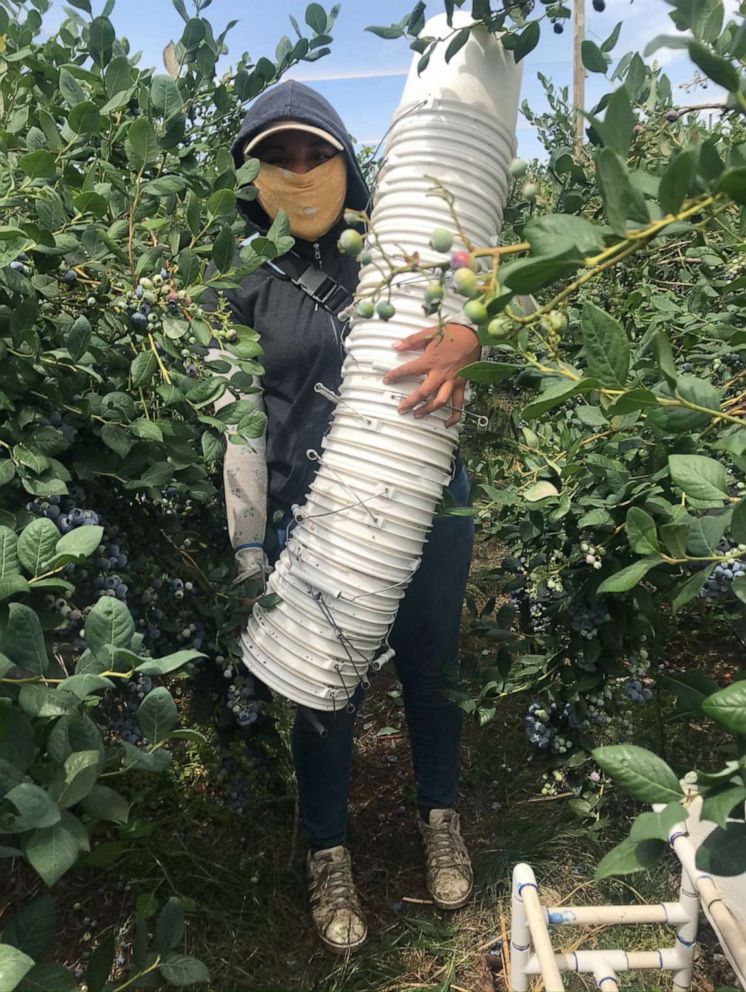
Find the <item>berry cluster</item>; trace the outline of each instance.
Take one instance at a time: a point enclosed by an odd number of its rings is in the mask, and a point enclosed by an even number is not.
[[[586,541],[582,541],[580,545],[580,549],[583,553],[585,558],[585,562],[596,570],[602,569],[602,559],[605,553],[605,549],[590,544]]]
[[[610,619],[610,615],[606,607],[602,604],[597,603],[591,607],[583,603],[573,602],[568,606],[568,613],[571,627],[584,638],[590,640],[596,638],[600,627]]]
[[[560,711],[557,702],[553,701],[545,708],[541,703],[534,701],[529,706],[527,714],[524,719],[524,730],[531,744],[540,749],[556,755],[566,754],[572,747],[572,741],[560,735],[550,721],[553,717],[558,718]]]
[[[653,691],[648,687],[643,685],[639,679],[630,678],[625,681],[623,685],[622,690],[625,696],[632,701],[640,705],[644,705],[651,701],[653,697]]]
[[[224,677],[232,680],[227,689],[227,707],[234,717],[239,727],[247,727],[258,721],[261,704],[256,697],[256,684],[254,679],[250,674],[242,675],[236,675],[230,666],[224,672]]]
[[[746,545],[742,544],[735,545],[723,539],[720,544],[718,549],[725,559],[718,563],[704,585],[699,592],[700,597],[711,599],[719,599],[730,593],[733,581],[746,574]]]
[[[43,516],[55,523],[62,535],[74,529],[81,526],[90,526],[99,524],[99,515],[94,511],[86,509],[79,505],[84,499],[84,493],[81,487],[75,485],[71,485],[67,496],[51,496],[47,499],[37,499],[29,502],[25,505],[25,509],[36,516]]]

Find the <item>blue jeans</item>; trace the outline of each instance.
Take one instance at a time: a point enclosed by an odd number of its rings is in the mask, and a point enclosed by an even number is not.
[[[436,519],[420,565],[400,605],[388,642],[395,651],[394,665],[400,681],[409,734],[419,811],[425,817],[431,808],[453,808],[458,796],[463,712],[457,704],[445,698],[441,691],[458,685],[459,623],[473,546],[473,519],[469,516],[443,516]],[[298,706],[293,729],[292,750],[298,786],[300,823],[311,850],[346,844],[349,779],[355,718],[365,691],[360,684],[353,695],[354,711],[323,712]],[[457,505],[468,504],[469,482],[462,466],[448,488]]]

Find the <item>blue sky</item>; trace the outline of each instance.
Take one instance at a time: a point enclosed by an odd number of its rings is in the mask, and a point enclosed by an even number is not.
[[[332,54],[314,63],[301,64],[285,78],[299,78],[318,89],[337,109],[358,143],[378,144],[397,105],[412,56],[405,40],[384,41],[363,29],[371,23],[388,24],[399,20],[413,7],[413,0],[376,0],[376,4],[356,0],[341,0],[341,10],[335,26]],[[248,50],[254,59],[264,54],[271,57],[282,33],[295,37],[287,15],[294,15],[302,25],[306,0],[214,0],[206,14],[218,29],[233,18],[240,21],[227,37],[232,56]],[[628,50],[641,49],[658,33],[675,34],[665,0],[607,0],[604,14],[593,11],[591,1],[587,0],[587,37],[599,43],[605,39],[619,20],[624,25],[613,55],[618,59]],[[162,49],[170,39],[178,40],[183,23],[169,0],[118,0],[111,17],[119,33],[128,36],[133,50],[142,50],[142,64],[162,67]],[[543,107],[542,90],[535,74],[540,70],[559,86],[571,84],[572,34],[568,24],[562,36],[544,29],[539,46],[524,61],[522,95],[532,107]],[[692,65],[678,52],[664,49],[657,54],[676,87],[692,78]],[[544,155],[533,131],[520,116],[517,133],[519,154],[528,158]],[[585,105],[590,106],[608,87],[602,76],[588,74]],[[46,22],[47,31],[54,31],[65,15],[63,5],[57,0]],[[713,87],[704,95],[681,94],[682,103],[700,102],[715,98]],[[443,12],[441,0],[429,0],[428,15]],[[93,0],[94,13],[101,9],[104,0]],[[733,12],[738,0],[726,0],[726,6]],[[323,0],[328,10],[333,0]]]

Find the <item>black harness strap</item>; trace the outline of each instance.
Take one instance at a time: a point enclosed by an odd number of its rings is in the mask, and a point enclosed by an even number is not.
[[[279,278],[289,281],[334,316],[338,316],[340,311],[346,308],[352,301],[352,297],[348,290],[330,276],[311,264],[291,250],[280,258],[266,261],[262,266]],[[247,239],[242,245],[250,244],[251,239]]]

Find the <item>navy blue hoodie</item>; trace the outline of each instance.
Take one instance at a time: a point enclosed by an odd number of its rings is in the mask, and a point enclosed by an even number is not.
[[[261,379],[268,422],[266,444],[269,508],[286,510],[295,502],[301,502],[317,466],[306,458],[307,449],[319,450],[332,412],[331,404],[313,390],[318,381],[335,391],[341,380],[341,366],[344,356],[342,342],[347,327],[295,286],[262,268],[246,278],[238,289],[225,293],[239,321],[259,331],[264,353],[261,360],[266,372]],[[249,110],[231,150],[238,167],[243,163],[243,147],[250,138],[281,119],[293,119],[325,129],[343,144],[348,176],[346,207],[363,210],[368,206],[369,193],[344,124],[329,102],[306,85],[293,81],[276,85],[257,98]],[[357,287],[359,267],[355,259],[339,253],[335,243],[346,224],[342,221],[314,243],[296,239],[294,250],[346,288],[351,294]],[[250,230],[267,229],[269,220],[256,200],[242,205]]]

